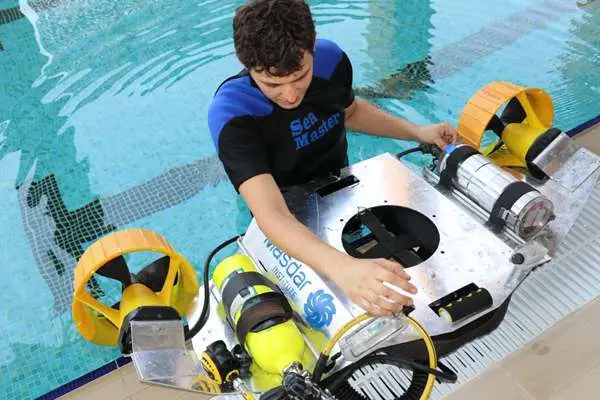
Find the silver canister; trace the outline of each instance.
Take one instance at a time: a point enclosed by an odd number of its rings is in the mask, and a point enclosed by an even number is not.
[[[476,203],[490,215],[498,199],[510,184],[519,181],[515,177],[481,154],[474,154],[459,163],[456,174],[452,181],[453,186]],[[508,210],[501,210],[503,217],[506,221],[506,227],[525,240],[531,238],[544,228],[553,217],[553,205],[551,201],[538,191],[534,190],[526,193],[516,200]],[[440,172],[445,169],[448,158],[451,153],[445,155],[440,165]]]

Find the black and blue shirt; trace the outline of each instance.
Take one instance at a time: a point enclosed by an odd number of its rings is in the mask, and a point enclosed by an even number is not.
[[[304,98],[299,106],[291,110],[283,109],[266,97],[246,71],[225,80],[218,89],[209,110],[208,121],[213,141],[228,176],[237,191],[244,181],[267,172],[272,175],[280,188],[304,183],[312,179],[336,172],[347,165],[347,143],[344,118],[346,109],[354,100],[352,85],[352,66],[346,54],[333,41],[318,39],[316,45],[313,64],[313,78]]]

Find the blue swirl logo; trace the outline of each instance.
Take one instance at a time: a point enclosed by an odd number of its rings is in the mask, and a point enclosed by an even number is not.
[[[336,311],[332,295],[326,293],[321,289],[309,294],[307,301],[304,306],[304,310],[306,317],[307,323],[313,327],[318,329],[329,326],[331,323]]]

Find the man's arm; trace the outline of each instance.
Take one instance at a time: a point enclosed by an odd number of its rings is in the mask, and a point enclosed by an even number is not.
[[[411,293],[416,293],[416,288],[407,281],[411,278],[399,264],[386,260],[359,260],[339,251],[321,240],[291,214],[271,174],[261,174],[249,179],[240,185],[239,191],[251,209],[262,232],[277,246],[294,258],[304,263],[334,282],[357,304],[374,315],[382,315],[400,311],[403,305],[412,305],[412,300],[387,287],[382,283],[387,282]]]
[[[425,143],[435,144],[443,148],[449,143],[456,141],[457,135],[456,131],[446,122],[438,124],[420,126],[395,116],[391,115],[362,99],[356,98],[346,110],[345,121],[347,129],[375,136],[385,137],[403,140],[410,140]]]
[[[354,131],[377,136],[386,137],[404,140],[410,140],[419,141],[419,127],[413,123],[391,115],[381,110],[363,99],[355,98],[354,102],[346,109],[345,121],[346,127]]]

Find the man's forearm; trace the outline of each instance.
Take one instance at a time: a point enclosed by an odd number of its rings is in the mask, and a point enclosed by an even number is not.
[[[272,243],[292,257],[302,262],[329,279],[332,279],[331,275],[334,270],[348,260],[348,256],[329,245],[321,240],[305,226],[296,219],[292,214],[284,213],[276,213],[279,215],[273,215],[261,221],[257,218],[257,222],[261,230],[269,239]]]
[[[418,126],[400,118],[391,115],[362,99],[356,98],[354,105],[349,108],[346,117],[346,127],[351,130],[371,135],[398,139],[419,141]]]

